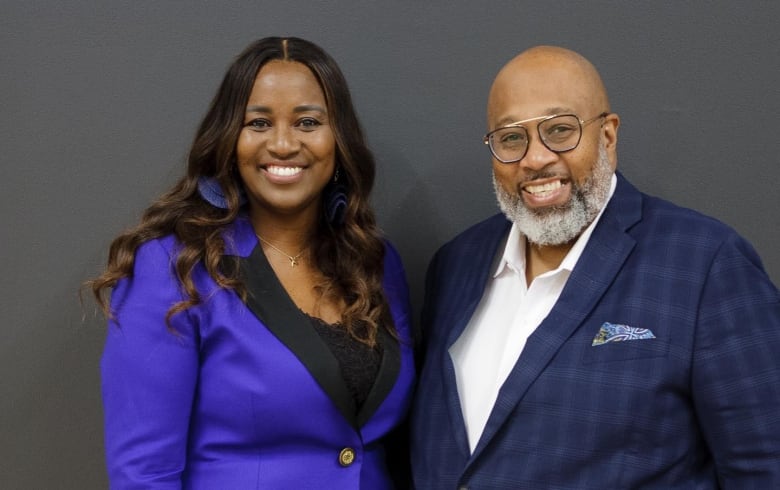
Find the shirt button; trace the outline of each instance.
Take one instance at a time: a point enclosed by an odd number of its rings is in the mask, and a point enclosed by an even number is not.
[[[355,458],[355,451],[349,447],[345,447],[340,451],[339,456],[339,464],[344,467],[348,467],[354,462]]]

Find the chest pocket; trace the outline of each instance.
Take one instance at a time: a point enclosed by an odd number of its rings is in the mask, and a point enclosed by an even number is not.
[[[648,330],[638,329],[616,324],[605,323],[598,329],[584,329],[593,335],[584,348],[583,362],[587,364],[625,361],[663,357],[668,356],[670,344],[668,338],[657,336]]]

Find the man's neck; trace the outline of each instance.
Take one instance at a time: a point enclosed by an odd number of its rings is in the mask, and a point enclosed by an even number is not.
[[[544,246],[531,243],[526,240],[526,265],[525,270],[527,285],[529,286],[536,277],[544,273],[558,268],[575,242],[576,238],[570,242],[562,245]]]

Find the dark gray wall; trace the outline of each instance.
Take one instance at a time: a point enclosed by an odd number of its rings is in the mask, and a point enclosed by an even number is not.
[[[0,7],[0,104],[2,265],[0,343],[0,487],[6,489],[50,488],[88,489],[105,487],[98,370],[104,323],[78,304],[78,284],[100,270],[111,237],[137,220],[145,206],[182,172],[184,153],[229,60],[253,39],[269,35],[299,35],[319,43],[341,63],[380,166],[375,201],[380,223],[404,256],[415,304],[419,311],[425,266],[435,248],[462,228],[494,212],[488,153],[482,143],[486,94],[496,72],[512,55],[533,44],[560,44],[580,51],[599,67],[622,122],[619,147],[619,167],[639,188],[711,214],[736,228],[757,247],[773,280],[780,280],[778,196],[780,99],[778,78],[780,5],[768,2],[508,2],[451,1],[231,2],[112,2],[4,1]]]

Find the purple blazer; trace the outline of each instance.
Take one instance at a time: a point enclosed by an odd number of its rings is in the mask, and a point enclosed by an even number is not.
[[[111,297],[115,318],[110,324],[101,364],[107,466],[112,489],[305,489],[309,488],[374,489],[393,488],[386,462],[384,437],[406,417],[414,380],[408,291],[401,262],[393,246],[386,245],[384,286],[400,341],[383,334],[384,354],[376,382],[359,413],[340,374],[337,360],[284,290],[266,260],[247,218],[239,218],[225,234],[229,253],[240,258],[240,271],[251,295],[245,304],[234,292],[219,288],[200,264],[192,275],[204,302],[170,318],[174,333],[166,326],[165,317],[170,306],[186,297],[172,269],[178,243],[170,236],[148,242],[138,248],[133,276],[119,282]]]

